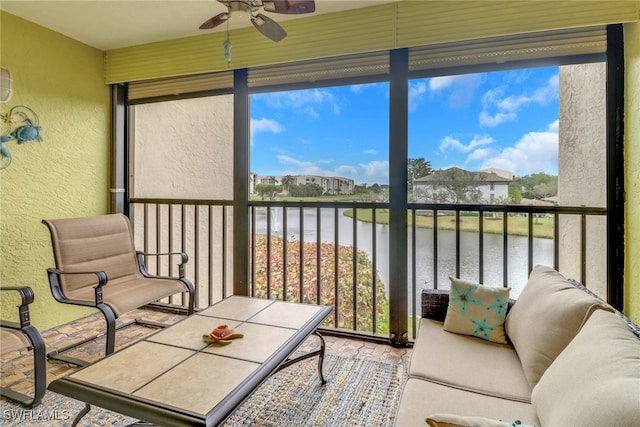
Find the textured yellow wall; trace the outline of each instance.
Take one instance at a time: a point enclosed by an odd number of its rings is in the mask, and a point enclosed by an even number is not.
[[[625,63],[625,133],[624,137],[625,151],[625,189],[626,193],[625,230],[626,234],[625,243],[625,304],[624,311],[631,319],[640,325],[640,23],[624,25]]]
[[[0,11],[0,64],[11,71],[14,83],[14,94],[9,102],[0,104],[0,114],[5,114],[14,105],[25,105],[36,111],[39,116],[44,142],[33,141],[18,146],[15,141],[4,144],[12,154],[13,162],[6,170],[0,170],[0,282],[3,286],[30,285],[35,291],[35,302],[32,306],[32,321],[39,329],[47,329],[93,311],[60,304],[52,300],[45,269],[54,265],[48,231],[40,221],[44,218],[80,216],[106,213],[108,207],[109,145],[109,90],[103,81],[103,53],[69,38],[6,13]],[[2,306],[3,313],[12,313],[16,310],[5,302]]]

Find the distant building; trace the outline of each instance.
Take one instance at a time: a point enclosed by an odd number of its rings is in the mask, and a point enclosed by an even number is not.
[[[494,173],[499,176],[506,178],[510,180],[514,180],[516,176],[516,174],[512,172],[506,170],[495,168],[486,168],[488,169],[483,169],[479,172]]]
[[[437,171],[431,174],[414,180],[413,185],[413,194],[415,202],[430,203],[486,203],[493,204],[503,200],[507,200],[509,195],[508,187],[513,178],[509,178],[502,175],[516,175],[503,170],[501,175],[493,171],[489,172],[484,171],[476,172],[467,171],[460,168],[454,167]]]
[[[285,178],[290,176],[288,185],[319,184],[323,190],[323,194],[340,195],[349,195],[354,194],[354,190],[355,184],[353,179],[341,177],[330,177],[314,175],[297,175],[277,176],[260,176],[256,175],[253,177],[250,176],[256,184],[270,184],[281,185],[286,192],[286,187],[284,184],[287,180]],[[251,194],[256,194],[255,184],[250,187]]]

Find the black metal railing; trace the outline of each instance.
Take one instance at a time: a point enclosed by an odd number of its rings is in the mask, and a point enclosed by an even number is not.
[[[250,201],[249,206],[249,296],[332,305],[334,313],[324,326],[361,334],[384,337],[388,332],[389,301],[387,297],[389,286],[400,286],[388,274],[389,229],[387,203],[346,202],[304,202]],[[562,260],[570,260],[575,265],[579,264],[579,281],[587,283],[587,242],[592,238],[597,245],[606,246],[606,234],[587,232],[593,217],[607,218],[605,208],[543,206],[436,204],[408,204],[408,267],[409,289],[408,312],[415,332],[420,288],[448,287],[448,274],[482,283],[486,280],[497,286],[520,286],[543,254],[543,262],[558,269]],[[197,200],[132,199],[130,212],[137,246],[147,252],[184,251],[190,256],[186,274],[196,285],[196,307],[202,308],[233,293],[232,201]],[[174,266],[150,264],[149,269],[159,274],[172,274]],[[551,222],[553,231],[544,238],[537,237],[537,227]],[[561,246],[563,231],[570,228],[571,250]],[[522,221],[525,217],[526,227],[515,230],[513,225]],[[169,301],[168,304],[182,305],[184,301]],[[473,232],[466,231],[471,223]]]

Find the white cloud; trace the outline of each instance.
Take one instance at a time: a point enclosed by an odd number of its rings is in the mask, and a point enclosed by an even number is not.
[[[441,76],[439,77],[434,77],[429,80],[429,89],[432,91],[437,91],[449,87],[454,84],[455,80],[456,80],[457,76]]]
[[[493,138],[489,136],[483,135],[477,135],[466,145],[455,138],[451,136],[447,136],[441,140],[439,148],[440,151],[443,152],[449,149],[452,149],[456,151],[466,153],[475,150],[476,148],[491,144],[494,142]]]
[[[265,118],[257,119],[250,119],[250,125],[251,133],[266,132],[276,133],[280,133],[285,129],[281,124],[274,120]]]
[[[541,172],[556,175],[558,166],[558,120],[549,125],[546,131],[534,132],[530,132],[524,135],[514,146],[503,149],[500,155],[486,161],[481,165],[480,169],[493,167],[508,170],[520,175],[524,175]]]
[[[367,155],[373,155],[377,154],[377,151],[374,149],[367,149],[369,150],[365,150],[363,153]]]
[[[285,173],[288,174],[313,175],[324,175],[323,169],[319,167],[316,163],[307,161],[303,161],[284,155],[276,155],[277,159],[282,163],[292,168],[290,172]]]
[[[514,121],[518,116],[514,113],[501,113],[499,112],[492,116],[485,111],[482,111],[479,116],[479,121],[481,126],[494,127],[500,124],[505,122]]]
[[[495,149],[491,148],[481,148],[474,150],[467,158],[466,163],[473,161],[477,161],[485,159],[490,157],[496,154],[496,153]]]
[[[326,160],[310,161],[304,161],[285,155],[278,155],[277,158],[281,164],[286,165],[286,169],[282,174],[301,175],[334,176],[358,179],[359,170],[355,166],[349,165],[339,165],[332,169],[319,166],[321,164],[333,163]],[[376,166],[374,161],[367,165],[358,165],[363,170],[365,175],[372,173],[375,177]],[[387,178],[385,182],[389,180]],[[388,161],[387,164],[388,171]]]
[[[415,111],[422,101],[423,97],[427,90],[427,84],[423,81],[417,81],[419,82],[410,83],[408,91],[408,105],[409,111]]]
[[[505,96],[506,87],[501,87],[489,90],[482,96],[482,101],[483,109],[479,115],[479,122],[481,126],[494,127],[506,122],[515,121],[517,118],[517,113],[523,108],[531,104],[546,105],[558,96],[558,76],[554,75],[548,79],[546,83],[536,89],[531,93],[523,93]]]
[[[280,92],[261,95],[256,99],[265,101],[271,108],[292,108],[301,114],[305,114],[314,117],[320,117],[319,109],[327,108],[335,114],[340,114],[345,101],[338,98],[329,90],[321,89],[309,89],[304,90]]]
[[[364,164],[359,164],[359,167],[364,171],[365,181],[372,183],[379,183],[388,182],[389,172],[389,161],[374,161]]]

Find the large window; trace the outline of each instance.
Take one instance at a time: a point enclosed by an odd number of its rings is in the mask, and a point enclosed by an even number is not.
[[[314,199],[383,201],[388,199],[389,167],[388,83],[373,83],[367,84],[284,91],[251,95],[251,154],[250,165],[253,181],[249,191],[253,196],[262,199],[310,198]]]
[[[417,203],[516,205],[544,207],[563,206],[606,207],[605,63],[595,63],[440,76],[410,80],[409,85],[409,198]],[[528,278],[528,255],[530,242],[527,233],[529,217],[519,213],[484,212],[483,241],[479,242],[479,212],[462,212],[457,219],[453,211],[420,210],[418,220],[416,253],[417,283],[448,288],[448,276],[457,274],[471,280],[481,279],[488,284],[513,287],[512,296],[517,297]],[[581,255],[580,218],[565,215],[558,217],[560,234],[555,236],[556,218],[546,213],[535,214],[533,233],[533,263],[554,266],[556,246],[553,239],[558,239],[560,269],[571,277],[580,278]],[[606,296],[606,223],[603,217],[588,219],[587,279],[591,287]],[[438,260],[433,262],[433,214],[438,214]],[[462,253],[456,258],[456,243]],[[456,225],[462,230],[457,236]]]
[[[334,306],[333,326],[363,332],[402,335],[419,313],[421,287],[449,288],[449,275],[513,289],[511,296],[517,298],[534,264],[555,266],[566,276],[579,280],[604,297],[620,269],[622,258],[612,261],[620,234],[616,211],[621,153],[615,153],[611,111],[621,111],[620,98],[615,96],[617,78],[604,54],[604,28],[586,29],[588,42],[563,32],[469,41],[237,70],[223,73],[225,78],[193,76],[176,91],[171,82],[159,82],[160,91],[137,93],[130,108],[130,187],[137,236],[148,246],[193,252],[195,284],[209,283],[203,306],[232,291],[293,301],[318,302]],[[129,90],[149,89],[132,83]]]

